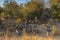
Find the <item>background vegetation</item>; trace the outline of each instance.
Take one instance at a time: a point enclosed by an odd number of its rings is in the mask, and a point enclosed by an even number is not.
[[[44,1],[36,0],[32,0],[24,4],[22,3],[19,5],[16,1],[12,0],[5,0],[3,6],[5,7],[1,7],[0,5],[0,26],[2,30],[4,28],[5,31],[6,29],[12,27],[12,30],[15,30],[17,27],[16,26],[17,24],[19,29],[20,28],[22,27],[18,26],[22,23],[26,23],[24,22],[27,21],[31,20],[32,22],[33,23],[34,23],[35,19],[36,21],[37,19],[40,24],[44,24],[52,22],[52,23],[56,22],[60,22],[60,1],[58,0],[54,1],[56,0],[51,0],[49,1],[50,7],[47,6],[47,8]],[[51,21],[52,18],[53,21]],[[14,26],[11,26],[12,25]]]

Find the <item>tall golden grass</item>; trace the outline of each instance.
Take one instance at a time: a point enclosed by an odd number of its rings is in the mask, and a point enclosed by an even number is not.
[[[36,35],[38,34],[34,35],[34,33],[31,35],[26,35],[28,34],[24,32],[26,31],[23,31],[23,35],[21,36],[12,35],[10,38],[6,32],[6,35],[2,37],[3,36],[0,36],[0,40],[54,40],[53,37],[47,36],[49,37],[43,37]]]
[[[23,36],[14,36],[16,35],[9,37],[10,36],[0,37],[0,40],[53,40],[53,38],[51,37],[43,37],[36,35],[29,36],[24,34]]]

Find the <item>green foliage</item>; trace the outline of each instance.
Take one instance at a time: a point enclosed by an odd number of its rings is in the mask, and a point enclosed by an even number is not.
[[[1,13],[1,16],[5,18],[9,18],[9,16],[10,16],[8,12],[4,11]]]
[[[38,3],[35,1],[30,1],[32,2],[28,2],[25,6],[25,10],[27,10],[27,17],[31,19],[34,19],[34,17],[38,17],[39,20],[40,18],[40,17],[43,13],[43,8],[44,6],[43,5]]]
[[[4,10],[1,9],[1,7],[0,7],[0,12],[2,13],[1,15],[4,17],[8,17],[9,19],[18,19],[18,18],[22,20],[26,20],[26,18],[29,18],[33,20],[36,16],[40,21],[43,21],[43,22],[49,20],[49,18],[51,18],[52,17],[54,19],[60,20],[60,3],[57,4],[52,6],[52,8],[45,8],[43,1],[41,2],[39,0],[38,1],[36,0],[36,1],[30,1],[30,2],[25,3],[25,5],[22,4],[18,5],[17,2],[14,1],[12,0],[9,1],[9,0],[7,0],[4,2]],[[54,11],[51,13],[51,9]],[[52,14],[52,16],[51,15]],[[39,2],[38,1],[39,1]],[[40,3],[39,3],[40,2]]]
[[[56,3],[58,4],[54,4],[52,8],[53,10],[52,14],[52,18],[56,19],[57,21],[60,20],[60,3]]]
[[[19,8],[20,8],[18,4],[14,1],[10,1],[4,4],[5,6],[6,11],[8,11],[10,15],[11,20],[12,19],[16,19],[18,18],[22,19],[23,18],[23,14],[20,12]]]

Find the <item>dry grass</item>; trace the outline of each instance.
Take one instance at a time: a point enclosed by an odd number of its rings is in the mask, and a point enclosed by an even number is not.
[[[0,37],[0,40],[53,40],[53,38],[51,37],[42,37],[35,35],[30,36],[26,35],[22,35],[24,36],[15,36],[7,37],[9,36],[5,37],[7,36],[3,37]]]
[[[36,35],[31,34],[33,35],[26,35],[28,34],[24,32],[22,36],[18,36],[14,35],[10,37],[6,34],[3,38],[1,35],[0,40],[53,40],[53,37],[43,37]]]

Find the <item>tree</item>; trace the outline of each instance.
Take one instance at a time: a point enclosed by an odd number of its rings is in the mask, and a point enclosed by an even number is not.
[[[2,24],[1,13],[3,12],[3,8],[1,6],[0,9],[0,26]]]
[[[0,15],[1,13],[2,11],[3,13],[3,8],[0,6]]]
[[[25,8],[27,15],[27,17],[32,19],[37,16],[39,20],[42,13],[43,13],[43,9],[44,5],[36,2],[37,1],[30,1],[32,2],[28,2],[25,6]]]
[[[55,4],[52,6],[53,11],[52,14],[52,18],[58,21],[60,21],[60,3],[59,2]]]
[[[23,15],[20,11],[19,8],[19,4],[18,6],[17,2],[13,1],[6,1],[8,2],[3,5],[5,5],[5,9],[9,12],[10,18],[12,19],[16,18],[14,19],[21,18],[22,20]]]
[[[50,6],[53,6],[54,4],[59,2],[59,0],[49,0]]]

